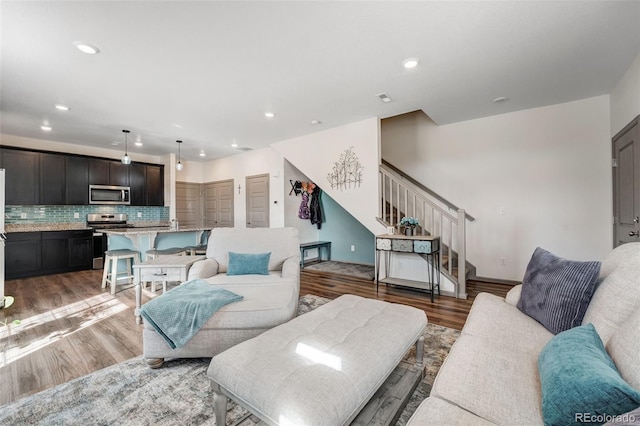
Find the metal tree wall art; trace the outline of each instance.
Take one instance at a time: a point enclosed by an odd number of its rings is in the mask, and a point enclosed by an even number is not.
[[[328,173],[327,177],[332,189],[336,189],[343,190],[343,189],[359,187],[361,183],[363,167],[355,153],[353,151],[353,147],[349,147],[349,149],[345,150],[334,164],[332,171]]]

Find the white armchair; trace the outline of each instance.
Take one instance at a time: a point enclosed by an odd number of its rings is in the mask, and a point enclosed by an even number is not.
[[[208,243],[206,259],[195,263],[189,270],[189,280],[201,278],[213,286],[220,287],[243,296],[243,301],[226,305],[213,315],[190,341],[181,348],[171,349],[160,335],[148,324],[144,324],[143,337],[144,356],[151,367],[161,366],[164,358],[211,357],[245,340],[252,338],[273,327],[288,321],[296,316],[299,296],[300,276],[298,231],[294,228],[217,228],[212,230]],[[229,257],[228,252],[255,254],[270,253],[267,275],[252,274],[246,275],[227,275]]]

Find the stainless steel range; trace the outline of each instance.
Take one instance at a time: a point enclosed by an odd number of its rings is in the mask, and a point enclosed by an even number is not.
[[[104,262],[104,253],[107,249],[107,235],[100,231],[105,229],[109,229],[133,227],[134,225],[127,223],[128,215],[123,213],[108,214],[92,213],[87,215],[87,226],[93,229],[93,248],[94,246],[93,265],[94,270],[103,268]]]

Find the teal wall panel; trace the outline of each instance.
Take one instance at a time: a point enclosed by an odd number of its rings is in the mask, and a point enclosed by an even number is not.
[[[375,239],[372,233],[334,200],[325,193],[323,193],[321,199],[324,221],[319,232],[319,239],[323,241],[332,241],[332,260],[347,262],[367,264],[374,264],[375,260]],[[351,251],[351,245],[355,246],[355,251]]]

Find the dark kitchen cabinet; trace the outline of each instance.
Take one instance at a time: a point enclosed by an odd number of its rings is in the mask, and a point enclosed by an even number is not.
[[[85,157],[75,156],[66,156],[66,204],[71,205],[88,205],[89,168],[89,159]]]
[[[42,232],[42,274],[55,273],[92,269],[93,249],[93,230],[73,230],[71,231],[52,231]]]
[[[68,243],[68,265],[71,270],[82,270],[91,269],[93,266],[93,231],[71,231],[69,236]]]
[[[1,162],[1,167],[5,169],[5,203],[8,205],[35,205],[39,204],[40,185],[39,172],[39,153],[35,152],[21,150],[2,148],[0,152]]]
[[[73,230],[71,231],[52,231],[7,233],[5,256],[5,273],[7,279],[19,278],[65,272],[92,269],[93,251],[93,230]]]
[[[146,165],[146,184],[147,206],[164,206],[164,167],[157,165]]]
[[[71,154],[66,154],[2,147],[0,151],[0,167],[5,168],[6,186],[5,199],[7,205],[87,205],[89,201],[88,189],[89,185],[106,185],[127,186],[131,187],[131,206],[164,206],[164,166],[141,163],[123,164],[119,161]]]
[[[6,279],[12,279],[39,275],[41,268],[41,232],[17,232],[15,233],[8,233],[7,236],[5,251],[5,275]]]
[[[119,161],[111,161],[109,164],[109,184],[116,186],[129,186],[129,169],[132,165],[126,165]]]
[[[57,154],[39,153],[39,178],[40,182],[39,187],[39,200],[38,204],[45,205],[52,205],[65,204],[66,194],[66,187],[65,156]]]
[[[109,185],[110,160],[98,159],[89,159],[89,185]]]
[[[139,163],[133,163],[127,167],[129,167],[129,181],[131,201],[131,205],[138,206],[143,206],[147,205],[146,184],[147,166]]]
[[[42,270],[46,273],[52,273],[65,271],[68,266],[68,240],[65,235],[65,232],[60,232],[54,231],[52,232],[42,232],[41,252],[42,254]]]

